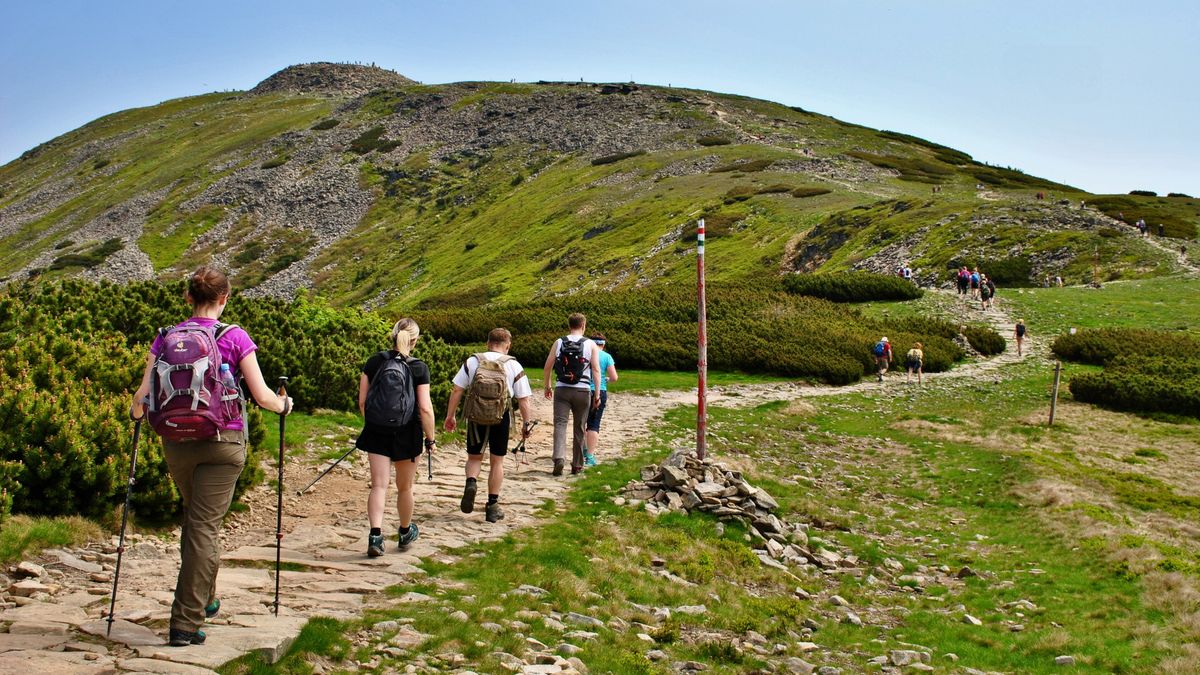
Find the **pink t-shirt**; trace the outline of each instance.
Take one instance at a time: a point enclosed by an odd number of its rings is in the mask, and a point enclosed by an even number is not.
[[[257,350],[257,346],[245,330],[239,326],[226,331],[217,341],[217,346],[223,362],[229,364],[235,378],[240,378],[240,362],[247,355]],[[178,326],[191,322],[203,326],[212,327],[218,320],[202,317],[193,317],[183,322],[179,322]],[[150,349],[152,354],[157,357],[162,349],[162,338],[161,334],[155,337]],[[229,430],[244,430],[242,420],[232,420],[229,425]]]

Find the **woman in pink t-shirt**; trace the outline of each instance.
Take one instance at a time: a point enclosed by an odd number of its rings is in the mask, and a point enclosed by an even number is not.
[[[181,495],[184,507],[181,540],[181,563],[170,620],[169,645],[180,646],[204,643],[206,635],[200,629],[206,618],[216,614],[220,606],[215,587],[221,552],[219,535],[221,523],[230,506],[237,480],[242,471],[246,457],[244,420],[239,416],[224,423],[214,438],[185,441],[163,440],[164,453],[170,473]],[[243,329],[235,326],[220,333],[216,343],[222,362],[229,365],[235,379],[241,375],[259,406],[286,415],[292,408],[291,398],[276,395],[264,381],[255,353],[257,346]],[[231,289],[227,276],[217,269],[205,266],[196,270],[190,277],[185,299],[193,308],[192,317],[186,321],[204,327],[214,327],[225,308]],[[164,347],[162,334],[152,344],[141,384],[135,394],[130,413],[134,419],[142,419],[149,396],[156,362]]]

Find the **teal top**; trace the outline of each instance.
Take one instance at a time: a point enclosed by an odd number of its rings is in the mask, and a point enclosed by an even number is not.
[[[600,350],[600,354],[601,388],[600,386],[601,391],[607,391],[608,378],[607,371],[608,367],[616,364],[612,356],[605,350]],[[595,391],[595,386],[593,382],[591,389]]]

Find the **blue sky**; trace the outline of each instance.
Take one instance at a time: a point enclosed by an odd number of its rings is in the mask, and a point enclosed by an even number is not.
[[[6,0],[0,7],[0,163],[11,161],[26,149],[111,112],[210,91],[248,88],[288,64],[317,61],[374,62],[426,83],[472,80],[556,80],[627,81],[692,87],[755,96],[831,115],[847,121],[918,135],[971,153],[979,160],[1011,167],[1101,193],[1146,189],[1200,194],[1200,77],[1200,3],[1192,1],[1060,1],[894,0],[590,1],[444,0],[372,2],[316,2],[32,1]]]

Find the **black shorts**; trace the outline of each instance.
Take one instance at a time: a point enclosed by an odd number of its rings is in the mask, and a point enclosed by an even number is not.
[[[599,432],[603,414],[605,410],[607,401],[607,390],[600,390],[600,402],[598,406],[590,409],[586,426],[586,431]]]
[[[408,425],[396,429],[365,424],[356,442],[356,447],[369,453],[387,456],[392,462],[405,461],[415,461],[423,452],[423,435],[418,418]]]
[[[923,364],[920,359],[908,359],[906,365],[907,369],[914,371],[921,369]]]
[[[500,423],[488,426],[477,425],[473,422],[467,422],[467,451],[469,455],[481,455],[485,441],[488,446],[489,454],[500,457],[506,456],[508,452],[508,445],[511,423],[510,413],[506,411]]]

